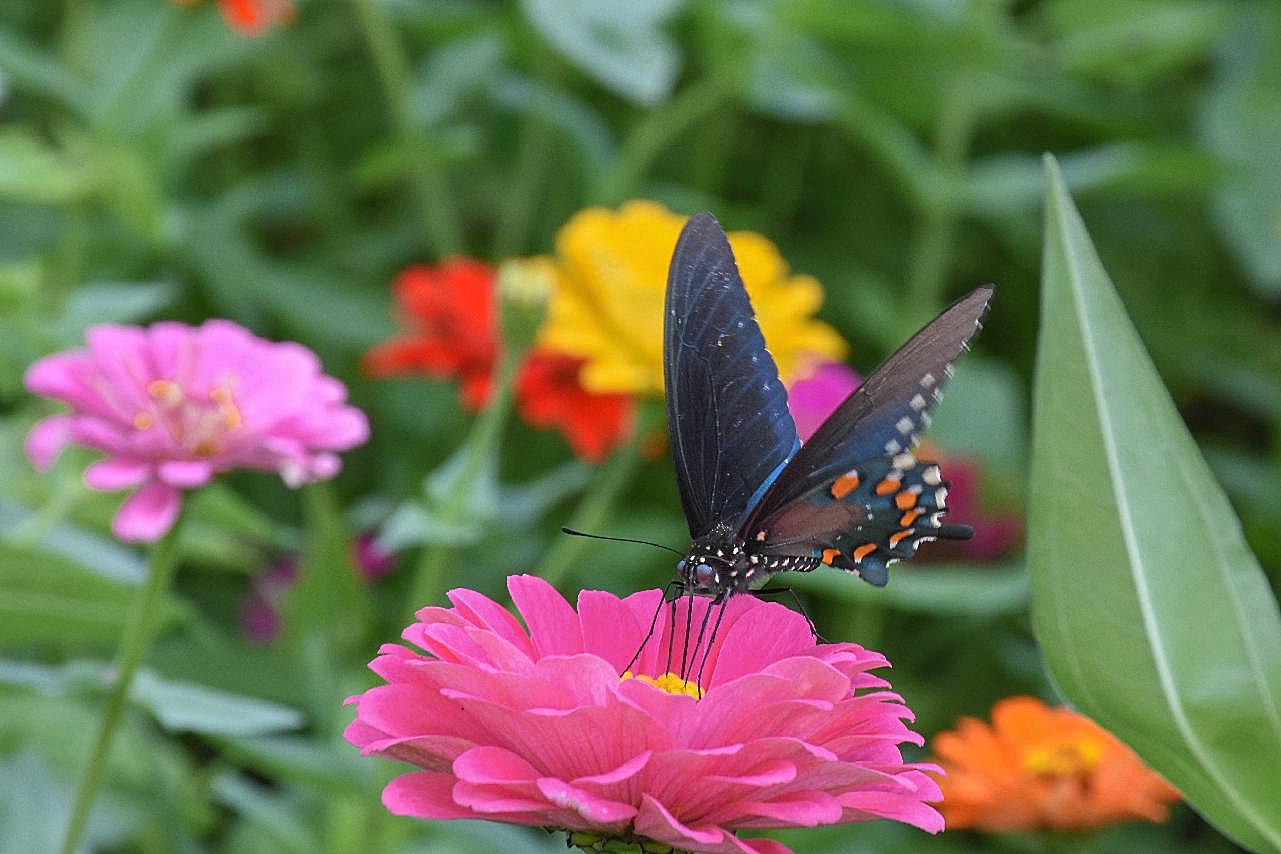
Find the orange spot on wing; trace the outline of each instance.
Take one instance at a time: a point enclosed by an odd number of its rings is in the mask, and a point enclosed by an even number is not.
[[[877,546],[873,543],[867,543],[855,548],[852,553],[853,558],[857,563],[876,550]]]
[[[903,514],[899,521],[901,526],[905,528],[910,527],[921,514],[922,516],[922,511],[918,509],[914,509]]]
[[[822,562],[827,565],[831,566],[836,557],[840,555],[840,550],[833,548],[828,548],[823,550],[822,557]]]
[[[913,493],[909,491],[901,491],[895,496],[894,501],[898,509],[905,511],[910,509],[916,505],[917,501],[917,496]]]
[[[914,531],[909,529],[897,532],[889,537],[889,543],[891,548],[897,547],[898,544],[904,539],[912,535]]]
[[[899,486],[899,478],[887,476],[875,486],[875,494],[879,496],[887,495],[898,490]]]
[[[838,477],[832,485],[830,489],[830,493],[834,499],[841,500],[858,487],[860,480],[859,476],[857,472],[850,472]]]

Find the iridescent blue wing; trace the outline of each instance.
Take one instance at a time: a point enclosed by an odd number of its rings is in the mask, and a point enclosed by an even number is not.
[[[939,537],[968,537],[967,527],[942,525],[947,487],[935,465],[918,462],[910,451],[939,399],[954,362],[977,330],[994,289],[985,285],[954,303],[891,356],[828,418],[771,484],[738,532],[757,552],[767,555],[819,558],[824,563],[856,571],[872,584],[885,584],[885,568],[891,561],[911,556],[922,541]]]
[[[681,501],[692,537],[697,538],[720,524],[735,530],[775,474],[785,465],[799,444],[775,363],[767,351],[725,233],[712,215],[703,212],[690,219],[683,229],[674,252],[669,273],[665,311],[665,382],[669,432]]]

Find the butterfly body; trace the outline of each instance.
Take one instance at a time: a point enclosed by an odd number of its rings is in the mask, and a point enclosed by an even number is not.
[[[808,572],[825,565],[852,572],[878,587],[886,583],[888,565],[913,555],[921,543],[938,538],[965,538],[972,532],[965,526],[943,524],[948,486],[936,464],[917,460],[911,450],[951,372],[951,364],[977,330],[992,290],[983,287],[962,298],[919,332],[875,371],[802,446],[787,408],[787,396],[757,324],[725,234],[711,214],[699,214],[688,222],[675,249],[669,274],[665,320],[665,374],[670,435],[682,503],[693,542],[677,569],[677,585],[683,593],[720,598],[759,589],[779,571]]]

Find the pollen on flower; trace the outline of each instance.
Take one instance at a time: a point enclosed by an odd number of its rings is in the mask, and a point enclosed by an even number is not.
[[[1090,738],[1081,738],[1073,741],[1033,748],[1025,753],[1023,759],[1024,767],[1033,774],[1066,776],[1070,775],[1087,774],[1095,768],[1104,754],[1104,746],[1097,740]]]
[[[634,674],[630,670],[624,672],[620,677],[620,681],[634,678],[659,688],[667,693],[690,696],[700,700],[704,693],[697,682],[684,679],[674,673],[668,672],[656,678],[641,674]]]

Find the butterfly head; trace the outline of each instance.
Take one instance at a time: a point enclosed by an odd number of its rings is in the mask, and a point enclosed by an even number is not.
[[[724,595],[744,592],[750,589],[755,578],[757,566],[740,545],[719,546],[699,540],[692,545],[688,554],[677,565],[677,576],[686,593],[718,599]]]

